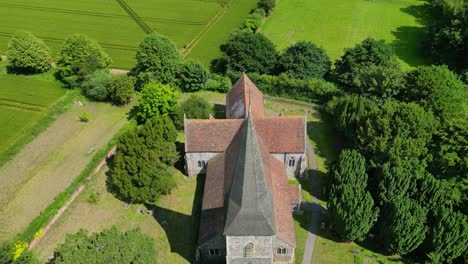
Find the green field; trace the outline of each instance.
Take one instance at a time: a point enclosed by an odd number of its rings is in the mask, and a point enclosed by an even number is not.
[[[62,88],[60,83],[54,80],[41,79],[40,77],[29,78],[24,76],[9,75],[0,73],[0,154],[14,143],[33,126],[46,114],[49,107],[55,103],[59,98],[65,94],[66,90]]]
[[[402,60],[404,67],[412,67],[427,63],[428,59],[423,56],[422,41],[423,27],[416,18],[419,7],[425,3],[419,0],[349,0],[345,1],[339,0],[280,0],[274,10],[273,14],[264,25],[262,31],[267,36],[282,50],[294,42],[302,40],[309,40],[324,48],[334,61],[342,55],[344,48],[350,48],[367,37],[386,40],[394,46],[397,56]]]
[[[208,0],[195,1],[189,0],[85,0],[81,1],[61,0],[15,0],[11,1],[0,0],[0,50],[6,50],[8,41],[13,33],[19,30],[27,30],[44,40],[52,49],[56,57],[64,38],[71,34],[78,33],[85,34],[98,41],[112,57],[114,61],[112,66],[116,68],[131,68],[134,64],[134,58],[137,45],[144,37],[148,33],[152,31],[165,35],[172,39],[185,55],[196,47],[195,55],[188,55],[207,63],[219,54],[211,51],[215,48],[211,44],[217,43],[216,49],[226,39],[230,31],[241,26],[251,7],[256,5],[256,0],[222,0],[218,1]]]

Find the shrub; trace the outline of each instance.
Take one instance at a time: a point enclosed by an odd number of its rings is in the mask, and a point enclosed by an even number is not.
[[[103,50],[97,42],[84,35],[75,34],[66,39],[61,51],[57,65],[57,74],[60,79],[71,87],[74,87],[82,81],[85,76],[90,74],[99,69],[105,69],[113,62],[110,58]]]
[[[260,0],[257,5],[258,5],[258,7],[263,9],[264,10],[266,14],[268,14],[272,11],[276,4],[276,0]]]
[[[224,44],[221,48],[224,53],[227,70],[241,72],[245,71],[251,73],[256,72],[261,74],[273,72],[275,66],[276,66],[278,54],[274,45],[271,41],[262,34],[243,31],[237,31],[231,36],[226,44]]]
[[[134,93],[135,80],[133,77],[125,75],[114,75],[111,79],[108,84],[108,94],[111,101],[115,104],[119,105],[123,105],[129,103]]]
[[[80,121],[84,122],[88,122],[91,118],[91,114],[86,111],[83,111],[80,115]]]
[[[280,70],[292,78],[303,79],[322,78],[330,71],[331,62],[324,49],[318,47],[311,42],[306,42],[302,41],[288,47],[284,53],[280,56],[279,63]]]
[[[202,87],[203,90],[219,92],[224,93],[228,92],[232,87],[232,83],[230,79],[227,77],[215,74],[211,74],[208,79]]]
[[[256,9],[255,11],[250,14],[249,15],[245,21],[245,23],[244,28],[245,28],[252,32],[256,32],[262,25],[263,20],[265,16],[265,11],[262,9]]]
[[[89,194],[87,199],[88,203],[92,204],[96,204],[99,200],[99,193],[94,189],[92,189]]]
[[[207,100],[199,96],[195,95],[191,95],[187,100],[183,102],[177,110],[176,116],[175,125],[177,129],[183,129],[183,125],[184,113],[186,118],[193,119],[204,119],[208,118],[212,111],[212,107],[209,104]]]
[[[180,89],[184,92],[192,92],[200,90],[208,79],[208,71],[204,67],[204,66],[199,63],[192,61],[188,61],[183,64],[180,68],[177,75],[178,77],[177,82]]]
[[[84,81],[82,82],[81,87],[85,95],[89,98],[93,100],[100,101],[105,101],[108,97],[108,85],[112,77],[107,70],[98,70],[91,74],[86,76]]]
[[[50,54],[50,49],[46,46],[44,42],[28,32],[21,32],[14,34],[8,45],[8,69],[14,71],[24,73],[40,73],[48,71],[51,67],[52,62],[52,58]]]
[[[178,93],[176,90],[169,86],[154,82],[151,82],[144,86],[141,92],[136,109],[137,113],[137,117],[140,123],[144,123],[148,119],[154,116],[158,116],[172,113],[176,105],[177,105]]]
[[[163,84],[175,84],[175,78],[178,68],[182,61],[182,59],[174,43],[167,37],[154,33],[153,33],[146,36],[144,40],[140,44],[137,51],[136,56],[137,63],[134,70],[137,78],[136,87],[139,90],[146,84],[152,81],[159,82]]]

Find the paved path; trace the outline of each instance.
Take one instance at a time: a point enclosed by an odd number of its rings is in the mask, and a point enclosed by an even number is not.
[[[326,210],[318,203],[317,197],[319,193],[318,182],[318,176],[316,172],[316,168],[315,153],[313,148],[309,141],[306,141],[306,147],[308,155],[308,163],[310,171],[311,183],[311,190],[313,198],[313,204],[309,204],[308,206],[312,212],[312,215],[307,238],[306,244],[302,261],[302,264],[308,264],[312,263],[312,258],[315,245],[316,235],[318,231],[319,226],[320,214]]]

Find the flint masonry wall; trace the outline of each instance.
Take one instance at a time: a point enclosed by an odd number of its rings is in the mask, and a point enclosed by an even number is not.
[[[273,253],[272,243],[274,236],[244,236],[240,237],[234,236],[228,236],[226,239],[226,243],[227,257],[226,255],[227,264],[270,264],[272,263]],[[253,253],[252,257],[245,257],[245,246],[249,243],[253,243],[254,247]]]
[[[195,176],[201,173],[206,173],[206,166],[210,160],[220,152],[189,152],[191,153],[186,153],[185,160],[186,158],[186,168],[187,174],[190,178],[191,177]],[[199,161],[203,161],[205,165],[200,167]]]

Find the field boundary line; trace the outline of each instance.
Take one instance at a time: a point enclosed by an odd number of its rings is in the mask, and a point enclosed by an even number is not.
[[[127,13],[142,30],[147,34],[151,33],[152,31],[152,29],[142,20],[139,17],[124,0],[115,0]]]
[[[222,7],[222,8],[210,21],[210,22],[185,46],[189,48],[184,48],[181,52],[183,58],[185,58],[191,51],[199,42],[209,30],[210,29],[226,14],[230,5],[234,0],[230,0],[228,3],[224,3],[224,4],[219,3]]]

